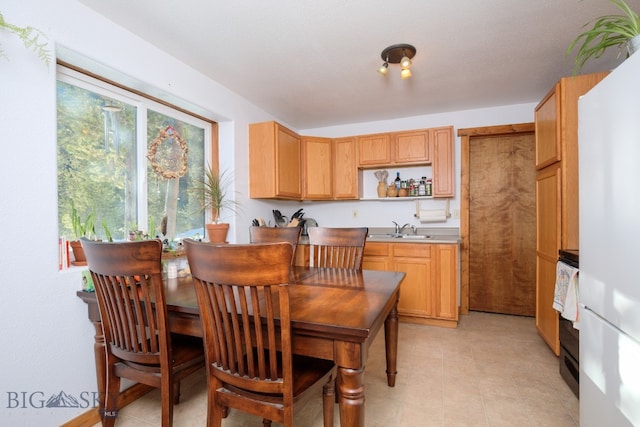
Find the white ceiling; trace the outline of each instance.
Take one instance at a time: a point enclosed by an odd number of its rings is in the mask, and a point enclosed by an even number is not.
[[[573,57],[565,57],[565,49],[586,23],[601,15],[619,13],[614,5],[606,0],[243,0],[224,1],[204,0],[79,0],[84,4],[215,80],[296,129],[307,129],[342,124],[539,101],[559,78],[572,74]],[[382,62],[380,54],[385,47],[398,43],[409,43],[416,47],[411,79],[400,80],[398,65],[390,64],[388,76],[384,77],[375,72]],[[617,52],[611,52],[586,66],[583,73],[615,68],[625,57]],[[638,0],[628,1],[638,11]]]

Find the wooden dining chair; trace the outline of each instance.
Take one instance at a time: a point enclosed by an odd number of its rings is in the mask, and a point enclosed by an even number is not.
[[[362,269],[362,264],[364,247],[368,231],[368,227],[346,228],[310,227],[308,231],[310,250],[310,266],[315,267],[342,268],[360,270]]]
[[[228,407],[262,417],[265,426],[271,425],[271,420],[281,423],[286,427],[293,426],[294,409],[322,388],[324,427],[333,426],[336,367],[333,361],[292,354],[288,280],[289,282],[292,245],[286,242],[242,245],[213,245],[186,239],[185,243],[187,256],[191,270],[202,321],[208,371],[208,427],[219,427]]]
[[[250,243],[268,243],[289,242],[293,248],[291,263],[293,266],[295,259],[295,254],[299,238],[301,231],[301,227],[267,227],[251,226],[249,230],[250,232]]]
[[[172,426],[173,406],[179,402],[181,380],[204,366],[205,357],[202,339],[169,334],[161,266],[162,243],[158,240],[117,243],[107,243],[81,240],[95,288],[101,319],[106,351],[106,394],[101,404],[103,426],[113,426],[117,415],[117,401],[120,391],[120,378],[125,378],[161,389],[162,427]]]

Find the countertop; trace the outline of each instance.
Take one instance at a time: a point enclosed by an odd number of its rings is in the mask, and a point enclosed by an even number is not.
[[[402,243],[414,243],[435,244],[439,243],[452,244],[460,244],[461,240],[458,228],[444,228],[427,227],[423,228],[418,228],[415,235],[411,229],[404,229],[402,237],[395,237],[391,236],[395,230],[394,228],[370,228],[367,240],[369,242]]]
[[[434,228],[428,227],[422,228],[418,228],[415,236],[411,229],[405,229],[403,233],[404,237],[393,237],[389,234],[393,234],[395,230],[392,226],[388,228],[369,228],[369,232],[367,238],[367,242],[403,243],[438,244],[438,243],[453,244],[460,244],[461,240],[458,228]],[[298,244],[308,244],[308,236],[301,236]]]

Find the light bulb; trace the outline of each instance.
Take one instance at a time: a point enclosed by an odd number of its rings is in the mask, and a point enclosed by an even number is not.
[[[401,79],[406,79],[412,76],[412,73],[410,69],[408,68],[401,70]]]
[[[384,64],[379,67],[377,71],[381,74],[381,75],[386,76],[388,71],[388,64],[386,61]]]
[[[403,56],[400,63],[402,69],[408,69],[410,68],[412,64],[411,60],[407,56]]]

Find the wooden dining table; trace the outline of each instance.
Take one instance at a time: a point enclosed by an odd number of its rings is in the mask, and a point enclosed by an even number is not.
[[[397,306],[400,286],[405,274],[397,272],[300,267],[293,267],[290,291],[290,303],[293,353],[311,356],[335,361],[339,372],[338,391],[341,427],[364,427],[365,390],[364,381],[364,372],[370,346],[379,331],[384,325],[387,381],[389,387],[395,387],[397,359],[398,327]],[[166,298],[171,332],[202,337],[202,328],[196,296],[191,276],[165,280]],[[77,295],[88,304],[88,315],[96,330],[94,346],[98,392],[101,397],[105,390],[105,345],[95,293],[78,290]]]

